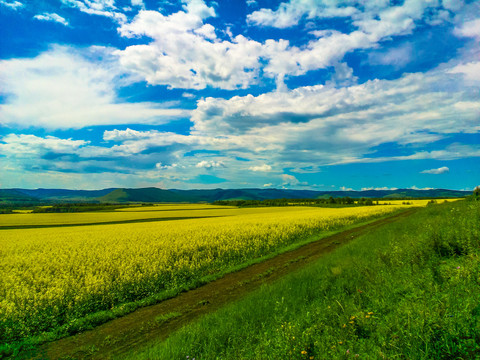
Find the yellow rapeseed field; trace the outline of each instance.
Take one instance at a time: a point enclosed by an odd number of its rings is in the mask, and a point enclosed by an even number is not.
[[[384,215],[400,207],[392,205],[381,206],[338,208],[289,207],[273,208],[224,209],[184,211],[182,216],[187,217],[203,213],[223,217],[128,224],[80,226],[31,229],[0,230],[0,340],[7,341],[19,339],[74,322],[79,318],[97,311],[111,309],[130,301],[135,301],[160,292],[187,284],[202,277],[275,251],[319,232],[331,230],[371,217]],[[135,218],[139,215],[157,217],[159,212],[116,212],[82,214],[19,214],[2,216],[2,222],[9,217],[23,217],[29,224],[41,222],[52,224],[62,221],[70,222],[89,221],[94,217],[113,220]],[[180,215],[180,210],[164,211],[166,217]]]
[[[379,204],[382,205],[386,204],[395,205],[418,206],[425,206],[432,200],[426,199],[415,199],[413,200],[384,200],[379,201]],[[456,201],[464,199],[459,198],[457,199],[435,199],[434,201],[438,203]]]

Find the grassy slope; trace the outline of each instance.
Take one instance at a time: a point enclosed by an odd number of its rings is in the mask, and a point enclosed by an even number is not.
[[[465,359],[480,358],[480,203],[463,201],[428,207],[411,218],[389,225],[358,239],[315,264],[276,283],[181,330],[165,342],[128,357],[132,359],[210,359],[393,359]]]

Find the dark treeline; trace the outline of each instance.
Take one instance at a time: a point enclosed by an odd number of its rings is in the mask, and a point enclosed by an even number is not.
[[[296,206],[300,205],[309,206],[322,206],[326,207],[345,206],[356,206],[375,205],[379,203],[373,199],[365,198],[354,199],[349,197],[341,197],[337,198],[329,197],[331,198],[307,199],[287,199],[283,198],[279,199],[255,200],[220,200],[213,202],[213,205],[234,206],[242,207],[267,206]]]

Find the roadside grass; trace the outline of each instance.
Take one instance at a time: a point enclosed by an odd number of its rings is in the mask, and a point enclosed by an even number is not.
[[[165,341],[131,353],[126,359],[318,359],[480,359],[480,202],[462,201],[454,203],[435,205],[420,210],[413,216],[385,226],[361,237],[301,270],[263,288],[243,299],[182,328]]]

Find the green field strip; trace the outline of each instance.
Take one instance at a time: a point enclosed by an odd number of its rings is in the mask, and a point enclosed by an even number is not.
[[[150,222],[169,221],[186,220],[193,219],[212,218],[225,217],[230,215],[214,215],[216,216],[182,217],[169,217],[157,218],[137,219],[116,221],[100,222],[83,223],[61,224],[54,224],[42,225],[38,224],[32,225],[12,225],[0,226],[0,230],[30,229],[45,228],[68,227],[86,226],[99,225],[113,225],[117,224],[140,223]]]

